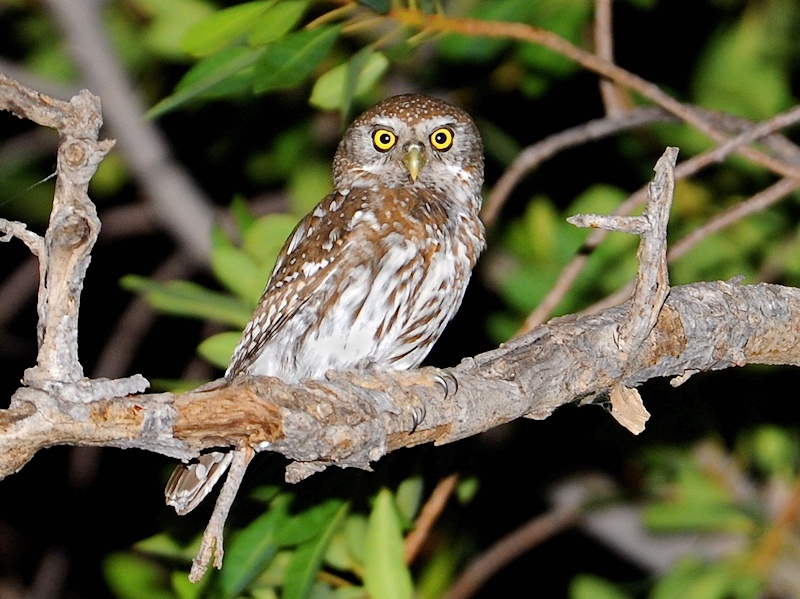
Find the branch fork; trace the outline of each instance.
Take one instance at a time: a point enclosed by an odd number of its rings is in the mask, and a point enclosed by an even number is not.
[[[654,170],[656,174],[648,189],[648,200],[643,215],[636,216],[576,215],[567,219],[573,225],[637,234],[641,237],[637,255],[639,265],[626,319],[619,327],[615,340],[623,370],[621,381],[610,391],[611,412],[615,419],[635,434],[642,432],[649,415],[637,390],[626,386],[621,382],[630,356],[639,351],[655,326],[670,290],[667,261],[667,228],[674,192],[675,175],[674,171],[679,149],[669,146],[657,162]]]

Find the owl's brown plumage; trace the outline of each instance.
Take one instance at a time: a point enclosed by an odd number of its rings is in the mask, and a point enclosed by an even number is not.
[[[422,361],[460,305],[472,269],[485,244],[483,227],[478,217],[483,179],[482,145],[476,126],[465,112],[442,100],[414,93],[387,98],[357,118],[345,132],[333,162],[334,190],[300,222],[282,249],[261,300],[245,329],[225,375],[229,380],[240,374],[276,376],[288,382],[323,377],[328,370],[376,368],[411,369]],[[181,514],[189,511],[198,504],[229,464],[228,457],[216,451],[175,472],[167,487],[167,500]]]

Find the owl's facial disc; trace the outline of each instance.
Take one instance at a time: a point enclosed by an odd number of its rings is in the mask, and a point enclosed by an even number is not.
[[[416,181],[420,171],[424,167],[426,160],[423,145],[419,142],[414,142],[409,144],[405,148],[405,153],[402,159],[403,164],[407,168],[412,181]]]

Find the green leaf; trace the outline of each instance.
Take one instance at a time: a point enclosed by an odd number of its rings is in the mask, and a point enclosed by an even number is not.
[[[204,591],[208,585],[209,577],[204,577],[204,579],[198,583],[191,582],[188,577],[188,572],[177,570],[172,572],[171,579],[172,588],[177,599],[200,599],[203,595]]]
[[[229,97],[239,95],[251,87],[253,72],[253,66],[266,50],[262,48],[233,47],[224,49],[201,60],[187,72],[178,84],[174,93],[160,101],[146,112],[146,117],[153,120],[191,100],[200,98]]]
[[[110,588],[119,599],[174,599],[171,591],[166,588],[166,576],[161,566],[145,558],[128,553],[115,553],[107,557],[103,565],[105,578]]]
[[[199,546],[187,546],[180,544],[170,535],[166,533],[159,533],[135,543],[133,547],[136,551],[156,556],[190,563],[195,554]]]
[[[371,9],[380,14],[387,14],[391,7],[391,0],[357,0],[357,3],[367,7]]]
[[[355,513],[349,515],[345,521],[340,534],[338,534],[331,544],[331,550],[326,558],[330,560],[331,565],[346,570],[352,570],[356,572],[362,572],[366,550],[364,541],[367,537],[367,518],[362,514]]]
[[[781,477],[785,481],[791,481],[796,475],[796,471],[800,449],[797,435],[795,431],[772,425],[762,425],[746,435],[737,445],[747,452],[749,460],[755,464],[759,471],[770,477],[775,476]]]
[[[467,505],[472,502],[480,487],[480,480],[475,476],[470,476],[458,481],[455,493],[457,500],[463,505]]]
[[[511,45],[511,41],[506,39],[497,39],[456,34],[447,34],[440,39],[439,50],[444,58],[457,62],[475,62],[480,63],[487,62],[495,58],[505,49]],[[468,15],[479,20],[505,21],[512,22],[528,22],[536,3],[513,0],[495,0],[491,2],[474,3]]]
[[[324,110],[340,110],[344,113],[348,112],[351,100],[358,97],[371,89],[383,75],[389,67],[389,61],[383,53],[374,51],[370,48],[366,47],[356,53],[350,60],[337,66],[320,76],[314,84],[309,102],[313,105]]]
[[[248,204],[242,196],[237,194],[233,199],[230,206],[230,210],[236,225],[237,230],[240,234],[244,234],[248,230],[251,225],[255,223],[257,219],[253,214]]]
[[[275,556],[279,548],[275,540],[275,529],[286,516],[290,496],[279,496],[272,503],[268,511],[254,520],[235,536],[225,554],[225,566],[221,571],[219,577],[219,585],[223,595],[227,599],[235,598],[256,578]]]
[[[335,517],[344,502],[343,499],[331,498],[311,506],[300,512],[289,515],[276,529],[275,536],[276,543],[281,547],[292,546],[300,544],[315,538],[326,530],[331,518]]]
[[[705,564],[695,560],[688,559],[680,563],[662,578],[658,582],[650,595],[650,599],[727,599],[732,597],[731,590],[735,582],[735,575],[726,564]]]
[[[421,476],[412,476],[402,481],[398,487],[396,494],[396,502],[399,512],[408,523],[412,523],[418,512],[422,499],[424,488],[424,483]]]
[[[204,56],[217,51],[240,39],[258,23],[259,19],[276,0],[262,0],[240,4],[220,10],[191,27],[181,40],[181,48],[184,52],[196,56]]]
[[[416,586],[416,599],[438,599],[446,595],[446,591],[452,586],[456,572],[458,572],[463,552],[459,543],[455,542],[450,542],[446,539],[439,538],[435,550],[432,555],[426,555],[421,567]]]
[[[711,38],[702,57],[695,68],[693,85],[698,103],[704,106],[739,115],[755,120],[765,119],[793,104],[790,78],[787,65],[795,51],[784,47],[788,43],[793,45],[796,34],[792,30],[792,17],[796,20],[797,11],[793,3],[777,2],[772,9],[758,10],[752,8],[745,10],[735,24],[722,29]]]
[[[144,39],[145,45],[160,55],[172,60],[185,60],[185,53],[181,47],[181,41],[191,27],[207,18],[215,12],[213,5],[206,0],[137,0],[137,9],[142,10],[147,13],[148,22],[145,30]]]
[[[364,584],[371,599],[410,599],[413,595],[413,585],[411,575],[404,561],[404,550],[400,519],[390,491],[383,487],[377,494],[373,508],[369,517],[366,541],[366,551],[364,573]]]
[[[279,213],[266,215],[256,220],[243,235],[242,248],[251,258],[257,262],[262,272],[266,271],[266,276],[262,280],[262,289],[281,249],[297,224],[298,218],[288,214]]]
[[[330,505],[335,505],[337,509],[331,513],[326,512],[326,520],[316,539],[301,546],[295,551],[287,568],[283,590],[282,599],[304,599],[308,597],[317,575],[327,548],[349,510],[349,503],[344,501],[337,501]]]
[[[330,164],[315,160],[305,162],[302,167],[293,171],[288,183],[289,203],[292,214],[304,215],[311,211],[321,200],[332,191],[332,181]]]
[[[623,591],[616,585],[602,578],[596,576],[585,574],[581,574],[573,578],[569,586],[569,599],[631,599],[631,596]]]
[[[672,532],[681,531],[722,531],[748,533],[753,531],[756,524],[750,517],[734,506],[718,502],[703,503],[687,501],[679,502],[657,502],[649,504],[644,511],[643,518],[645,526],[654,531]]]
[[[201,356],[213,365],[224,370],[229,363],[234,350],[241,336],[241,332],[223,332],[204,339],[198,346],[197,351]]]
[[[221,246],[213,248],[210,258],[213,273],[220,283],[249,305],[255,306],[263,291],[267,279],[260,265],[245,252],[233,246]]]
[[[340,32],[340,26],[333,26],[301,31],[287,35],[265,48],[256,65],[254,84],[254,92],[261,93],[296,86],[305,80],[328,53]]]
[[[286,0],[272,7],[259,17],[253,27],[248,37],[248,43],[253,46],[261,46],[279,39],[295,27],[302,17],[308,6],[308,0]]]
[[[240,300],[221,293],[209,290],[195,283],[186,281],[172,281],[165,283],[159,283],[137,275],[127,275],[120,280],[121,286],[127,290],[143,293],[147,302],[152,306],[162,312],[178,316],[212,320],[243,329],[250,317],[251,309]]]

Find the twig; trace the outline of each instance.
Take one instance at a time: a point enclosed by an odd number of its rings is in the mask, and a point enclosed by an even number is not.
[[[456,472],[443,478],[439,481],[428,499],[423,506],[412,530],[406,537],[404,545],[406,564],[412,564],[429,535],[434,525],[443,511],[449,499],[456,488],[460,476]]]
[[[487,228],[493,224],[511,193],[523,176],[554,155],[566,149],[655,122],[674,120],[674,117],[659,107],[635,108],[623,115],[605,117],[590,121],[550,136],[526,148],[519,153],[495,184],[484,205],[481,216]]]
[[[666,232],[674,189],[674,168],[678,152],[677,148],[668,148],[656,165],[656,177],[649,187],[650,199],[643,215],[639,217],[631,217],[595,215],[576,215],[566,219],[569,223],[581,227],[600,228],[609,231],[618,231],[641,235],[641,239],[637,256],[639,264],[633,295],[629,307],[629,318],[620,328],[618,343],[623,359],[627,361],[628,353],[636,350],[652,329],[667,296],[669,289],[666,255],[667,255]]]
[[[609,62],[613,62],[613,27],[612,0],[595,0],[594,39],[597,56]],[[621,89],[612,82],[601,78],[599,84],[601,95],[606,112],[610,116],[620,116],[631,108],[631,102],[623,93]]]
[[[112,378],[125,376],[135,356],[135,350],[147,334],[156,318],[154,309],[140,296],[134,296],[111,330],[92,370],[92,376]],[[69,481],[72,486],[78,488],[84,487],[94,478],[99,462],[100,447],[72,447],[69,453],[68,470]],[[184,277],[191,268],[192,262],[180,254],[175,254],[160,264],[151,276],[156,280],[169,280]],[[120,225],[112,235],[124,235],[135,228],[120,222]],[[128,206],[114,210],[119,220],[130,211]],[[141,206],[138,211],[142,212]]]
[[[692,231],[673,244],[667,254],[670,261],[679,259],[702,240],[722,230],[751,215],[762,211],[784,198],[800,187],[800,181],[793,179],[783,178],[760,192],[720,213]]]
[[[266,377],[243,377],[216,388],[184,394],[140,394],[148,383],[140,376],[114,380],[84,378],[77,356],[77,311],[89,254],[100,228],[87,192],[88,181],[112,143],[96,140],[101,123],[98,100],[86,91],[67,103],[54,100],[0,77],[0,106],[57,127],[62,141],[58,154],[56,194],[42,252],[46,284],[40,288],[40,348],[36,367],[26,370],[24,385],[14,395],[9,409],[0,411],[0,477],[16,472],[41,448],[63,444],[141,448],[185,460],[211,447],[236,447],[237,464],[225,485],[194,572],[198,577],[216,549],[215,562],[222,560],[222,526],[251,453],[268,448],[295,461],[287,476],[313,473],[330,465],[365,468],[389,451],[426,442],[449,443],[522,416],[544,418],[561,405],[604,395],[621,386],[629,389],[649,378],[755,362],[800,364],[800,291],[776,286],[741,287],[723,283],[699,284],[673,289],[647,338],[621,362],[618,332],[634,311],[625,305],[590,317],[565,319],[465,362],[446,373],[430,368],[409,372],[342,373],[327,380],[291,385]],[[406,404],[410,394],[426,405],[426,419],[409,434],[409,414],[380,407]],[[439,382],[446,375],[458,380],[458,390],[443,398]]]
[[[578,524],[585,524],[585,520],[591,517],[591,512],[585,508],[601,499],[614,495],[615,491],[613,483],[605,477],[590,474],[578,476],[561,482],[550,490],[549,494],[553,508],[545,514],[532,519],[494,543],[490,548],[474,558],[445,595],[446,599],[465,599],[473,595],[498,571],[517,557],[559,533]]]
[[[578,515],[575,511],[557,509],[531,519],[528,523],[502,538],[484,552],[472,560],[462,572],[457,581],[444,595],[444,599],[469,599],[499,570],[535,546],[572,527],[578,519]]]
[[[24,599],[50,599],[63,596],[64,586],[69,571],[70,563],[68,556],[63,549],[51,548],[43,556],[37,568],[30,590]]]
[[[44,255],[44,241],[42,237],[35,233],[28,230],[26,224],[0,218],[0,242],[8,242],[13,236],[21,240],[29,249],[33,255],[39,257]]]
[[[223,529],[229,512],[245,474],[248,465],[254,454],[250,448],[244,448],[232,452],[233,456],[227,476],[221,489],[212,514],[203,535],[200,548],[192,564],[189,576],[189,581],[196,582],[202,579],[209,566],[213,554],[213,564],[215,568],[221,569],[224,555],[223,542]]]
[[[50,79],[46,79],[36,74],[31,70],[26,68],[3,57],[0,57],[0,73],[4,74],[8,77],[17,81],[29,88],[38,90],[50,96],[59,98],[70,97],[79,93],[80,88],[76,86],[54,81]]]
[[[791,109],[772,118],[750,127],[723,143],[676,166],[674,174],[676,180],[684,179],[712,164],[720,162],[732,152],[736,146],[761,139],[780,129],[796,123],[800,118],[800,106],[796,106]],[[544,322],[564,297],[588,260],[589,255],[606,239],[607,231],[597,230],[588,237],[576,255],[562,270],[553,286],[536,308],[527,318],[517,334],[523,334]],[[619,216],[630,214],[646,200],[647,186],[634,193],[614,210],[613,214]],[[592,310],[603,309],[624,301],[631,289],[627,286],[625,291],[618,292],[587,309]]]
[[[685,255],[700,242],[710,236],[732,225],[748,216],[764,210],[781,200],[800,187],[800,181],[784,178],[762,191],[717,215],[673,244],[667,255],[669,263]],[[633,285],[632,281],[610,295],[584,309],[581,313],[592,313],[609,308],[622,302],[629,296]]]
[[[592,53],[578,47],[553,32],[518,22],[503,22],[451,17],[440,14],[429,15],[415,9],[395,8],[390,11],[391,16],[401,22],[415,27],[437,32],[456,33],[468,36],[513,39],[543,46],[620,85],[635,91],[668,111],[716,141],[725,141],[728,136],[707,122],[702,113],[674,99],[654,84]],[[800,171],[796,167],[747,146],[739,146],[736,151],[759,165],[781,175],[794,178],[800,177]]]

